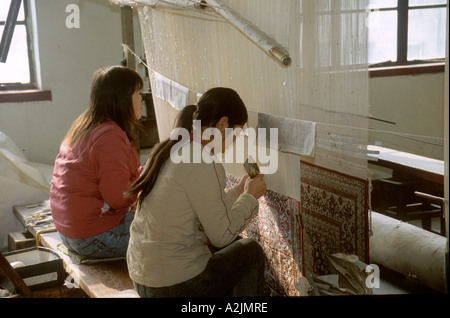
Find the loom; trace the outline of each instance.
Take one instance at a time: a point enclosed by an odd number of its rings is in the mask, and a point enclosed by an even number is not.
[[[287,50],[278,43],[231,8],[219,0],[199,1],[169,0],[160,1],[160,0],[147,1],[141,0],[135,3],[144,4],[154,7],[160,6],[172,8],[176,7],[187,8],[194,8],[200,10],[212,10],[218,13],[222,17],[228,21],[257,45],[266,52],[283,66],[288,67],[291,63],[291,59]],[[111,0],[112,3],[120,4],[120,1]],[[132,0],[124,3],[133,4]]]
[[[247,230],[247,235],[255,237],[263,247],[269,261],[266,270],[267,281],[273,295],[304,295],[306,291],[296,288],[301,278],[309,275],[326,275],[330,270],[327,255],[340,253],[356,255],[363,262],[369,262],[369,243],[372,224],[370,216],[370,173],[367,162],[370,152],[367,148],[369,112],[369,97],[366,19],[366,1],[304,0],[274,1],[270,0],[210,0],[202,1],[180,0],[110,0],[112,4],[134,6],[138,13],[153,96],[159,136],[162,140],[169,137],[176,115],[186,105],[196,103],[203,92],[214,86],[234,87],[247,106],[249,115],[248,127],[256,128],[262,125],[278,128],[285,148],[278,152],[279,167],[276,173],[265,175],[268,193],[260,202],[260,211]],[[224,163],[230,187],[245,173],[241,163]],[[250,141],[243,134],[244,143]]]

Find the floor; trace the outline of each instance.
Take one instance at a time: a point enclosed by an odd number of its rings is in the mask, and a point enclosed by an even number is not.
[[[393,295],[416,294],[439,294],[441,293],[425,285],[416,279],[412,277],[405,277],[405,276],[387,268],[380,266],[380,288],[373,288],[373,295]]]

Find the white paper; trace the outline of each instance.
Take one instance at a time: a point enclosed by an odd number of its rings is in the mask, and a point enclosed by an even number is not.
[[[287,118],[260,113],[258,115],[258,128],[266,128],[268,132],[272,128],[278,128],[278,147],[280,151],[293,153],[300,155],[312,156],[314,154],[316,123],[314,122],[302,120]],[[268,133],[266,131],[266,141],[268,146],[276,144],[272,141],[271,141]],[[258,141],[260,137],[265,137],[258,135]]]
[[[184,107],[188,105],[188,97],[189,89],[171,80],[156,72],[153,72],[154,80],[154,85],[152,93],[157,97],[162,99],[170,104],[174,108],[180,112]]]

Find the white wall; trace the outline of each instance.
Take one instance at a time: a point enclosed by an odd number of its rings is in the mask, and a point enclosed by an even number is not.
[[[370,120],[370,128],[393,132],[394,133],[383,133],[371,131],[369,137],[371,142],[382,142],[383,146],[400,150],[441,160],[444,160],[444,148],[433,144],[444,145],[444,72],[432,74],[410,75],[387,77],[376,77],[370,79],[370,90],[371,116],[378,118],[388,120],[396,123],[396,125]],[[396,133],[407,135],[400,138]]]
[[[52,101],[29,102],[23,103],[0,103],[0,130],[7,134],[24,152],[29,160],[52,164],[58,152],[59,145],[73,120],[87,108],[91,81],[94,71],[104,66],[119,64],[123,57],[121,45],[122,41],[120,7],[110,5],[108,0],[35,0],[42,86],[52,91]],[[65,20],[68,15],[65,8],[69,4],[78,4],[80,11],[80,29],[70,29],[66,28]]]

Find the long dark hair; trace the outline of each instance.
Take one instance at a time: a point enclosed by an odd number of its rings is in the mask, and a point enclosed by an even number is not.
[[[84,138],[93,127],[104,122],[109,119],[117,123],[126,133],[131,142],[135,141],[133,129],[141,125],[133,110],[132,96],[136,90],[141,90],[143,87],[143,80],[137,72],[130,68],[119,66],[110,66],[100,69],[95,72],[92,80],[89,104],[88,109],[81,114],[73,123],[64,139],[69,147],[73,146]]]
[[[202,95],[197,105],[188,105],[180,112],[175,123],[175,128],[183,128],[192,133],[193,129],[193,118],[198,106],[198,112],[195,119],[201,121],[203,128],[215,126],[222,117],[228,117],[229,127],[233,128],[234,126],[243,125],[247,122],[248,118],[247,110],[244,103],[236,92],[229,88],[218,87],[209,90]],[[141,205],[146,196],[150,193],[154,186],[160,171],[163,165],[170,156],[171,148],[180,141],[181,137],[177,140],[168,139],[156,145],[153,149],[148,158],[144,169],[140,176],[131,186],[126,196],[133,197],[137,196],[137,204]]]

